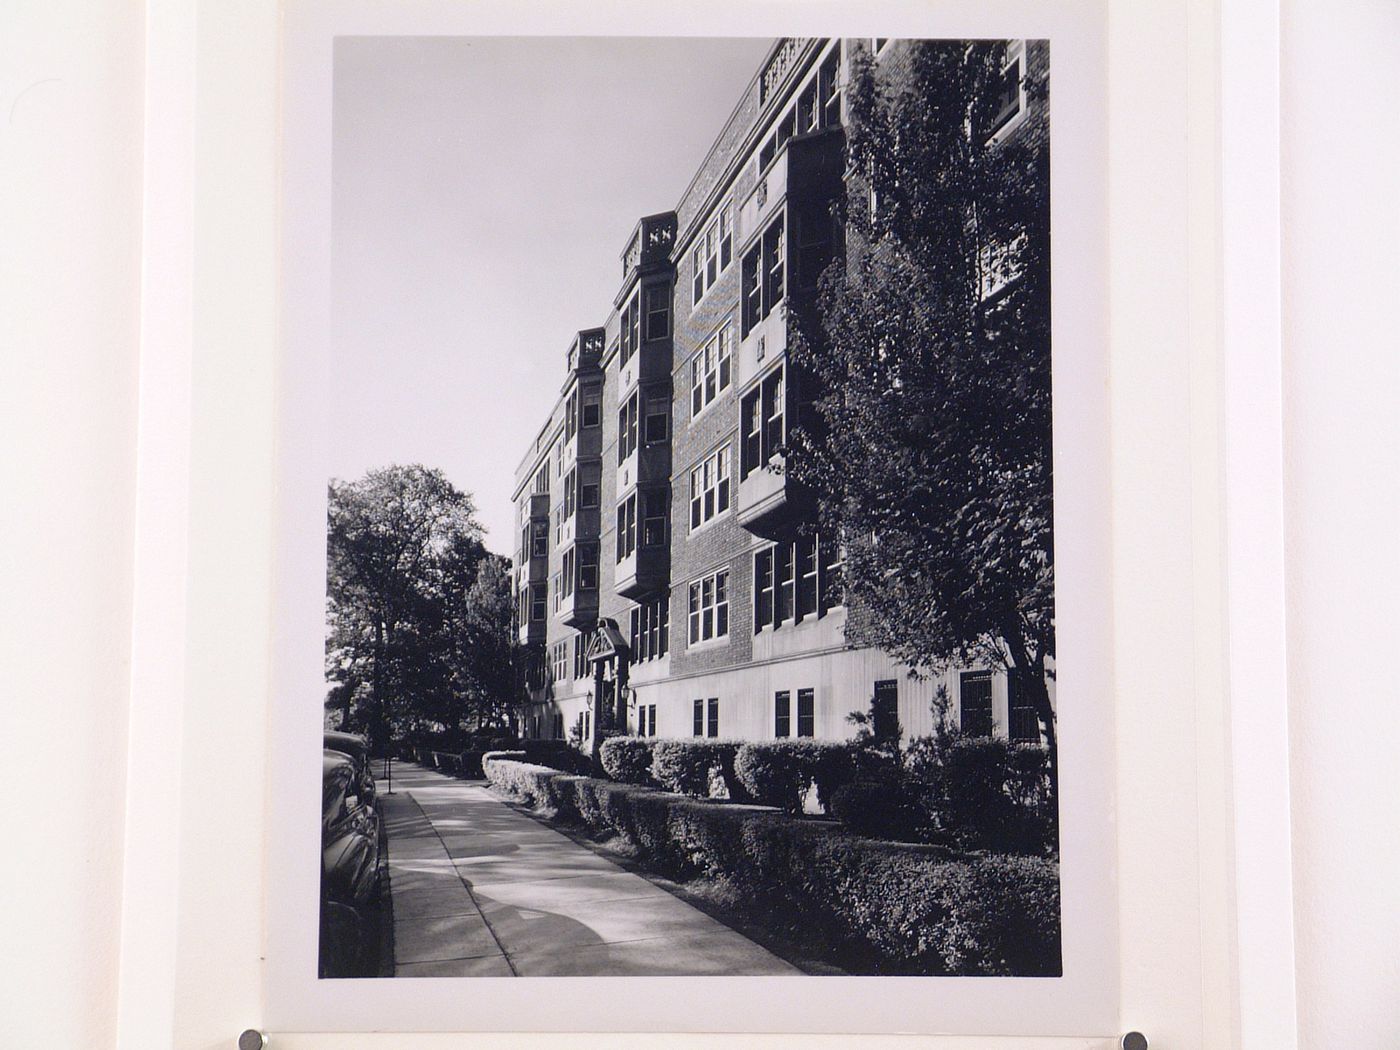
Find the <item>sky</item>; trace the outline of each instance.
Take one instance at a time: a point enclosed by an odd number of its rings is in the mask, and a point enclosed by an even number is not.
[[[575,332],[604,323],[621,280],[620,253],[640,216],[674,208],[770,44],[766,39],[342,37],[334,45],[331,474],[349,480],[379,466],[415,462],[441,469],[456,486],[473,495],[489,549],[508,554],[513,547],[513,471],[548,413],[564,378],[564,355]]]

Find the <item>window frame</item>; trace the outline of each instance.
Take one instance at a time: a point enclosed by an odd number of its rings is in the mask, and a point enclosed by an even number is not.
[[[729,569],[725,567],[699,577],[689,583],[687,595],[687,641],[689,649],[728,641],[730,624],[729,617]]]
[[[732,510],[734,505],[734,483],[732,445],[726,441],[706,455],[689,472],[689,508],[688,517],[689,531],[694,534]]]
[[[690,252],[692,295],[692,311],[700,303],[728,269],[733,260],[733,229],[732,200],[727,199],[720,205],[703,230],[697,233]]]
[[[697,419],[727,391],[733,387],[733,318],[727,319],[716,329],[691,359],[691,392],[690,397],[691,421]]]

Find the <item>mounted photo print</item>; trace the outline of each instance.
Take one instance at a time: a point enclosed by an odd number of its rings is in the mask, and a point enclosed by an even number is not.
[[[1086,103],[1093,33],[992,34],[720,36],[311,32],[309,19],[289,37],[283,564],[275,805],[268,1006],[286,1030],[381,1028],[547,1030],[934,1031],[1072,1034],[1114,1000],[1106,700],[1094,654],[1107,628],[1100,559],[1104,473],[1100,259],[1061,260],[1059,179],[1076,177],[1085,212],[1063,224],[1082,243],[1102,218],[1083,130],[1059,147],[1061,64],[1073,114]],[[737,1004],[729,1023],[696,1006],[696,994]],[[829,990],[845,978],[917,978],[861,984],[859,1000]],[[561,990],[558,1009],[529,1009],[541,981]],[[674,978],[642,1003],[627,980]],[[1069,445],[1056,431],[1066,411],[1080,418]]]

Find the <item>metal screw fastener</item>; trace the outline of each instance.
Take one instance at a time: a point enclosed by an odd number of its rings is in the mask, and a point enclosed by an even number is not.
[[[1122,1050],[1149,1050],[1149,1043],[1145,1035],[1140,1032],[1134,1031],[1126,1033],[1122,1038],[1121,1043]]]
[[[267,1038],[260,1030],[248,1029],[241,1033],[238,1039],[237,1046],[238,1050],[264,1050],[267,1046]]]

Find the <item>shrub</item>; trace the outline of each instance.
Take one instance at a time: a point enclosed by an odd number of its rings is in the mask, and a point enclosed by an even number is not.
[[[614,780],[630,784],[649,785],[656,783],[651,776],[653,738],[632,736],[618,736],[606,740],[601,746],[600,757],[605,773]]]
[[[459,756],[459,776],[468,779],[480,779],[484,777],[484,772],[482,764],[482,759],[485,752],[474,750],[463,751]]]
[[[526,740],[518,748],[523,751],[527,761],[535,764],[547,766],[566,772],[583,775],[593,773],[591,758],[562,740]]]
[[[739,779],[752,798],[761,804],[772,806],[794,813],[801,811],[803,797],[811,781],[812,759],[802,741],[781,741],[748,743],[740,747],[734,768]]]
[[[997,738],[966,736],[953,729],[941,729],[936,735],[912,741],[905,755],[909,784],[927,813],[930,829],[942,833],[963,847],[1009,853],[1043,853],[1054,845],[1054,823],[1045,782],[1046,750],[1038,745],[1024,745]]]
[[[652,745],[653,760],[651,774],[659,784],[671,791],[700,798],[710,797],[712,775],[721,778],[731,798],[741,802],[748,796],[735,772],[736,757],[741,749],[741,742],[702,738],[656,739]]]
[[[828,810],[850,830],[860,835],[878,838],[909,841],[917,838],[922,822],[922,811],[909,789],[896,778],[862,779],[843,784],[835,790]]]
[[[685,798],[634,785],[566,774],[493,755],[485,762],[491,782],[502,792],[579,820],[595,833],[624,835],[656,868],[682,877],[698,873],[724,878],[771,924],[821,931],[836,954],[874,960],[885,972],[1036,976],[1060,973],[1058,865],[1045,858],[961,855],[942,848],[860,839],[831,824],[798,821],[766,809]]]

